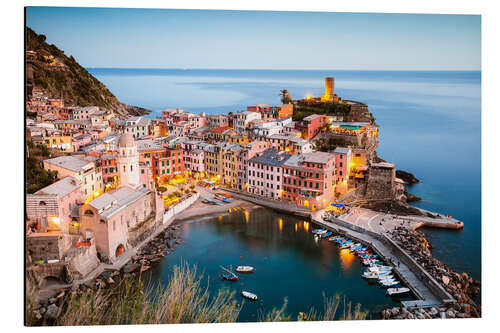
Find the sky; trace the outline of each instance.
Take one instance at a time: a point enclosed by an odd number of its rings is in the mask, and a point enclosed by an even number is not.
[[[481,70],[481,17],[477,15],[441,15],[310,12],[233,11],[101,8],[55,7],[26,7],[26,25],[39,33],[47,36],[47,42],[54,44],[85,67],[140,68],[206,68],[229,69],[334,69],[357,70]]]

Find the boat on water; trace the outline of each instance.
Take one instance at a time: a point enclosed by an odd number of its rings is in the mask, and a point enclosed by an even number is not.
[[[226,272],[221,275],[221,277],[222,279],[230,281],[234,281],[238,280],[238,276],[235,273],[228,269],[222,266],[219,267]],[[232,267],[231,268],[232,270]]]
[[[325,229],[316,229],[311,231],[313,232],[311,233],[318,234],[326,233],[328,231]]]
[[[257,295],[254,294],[250,292],[245,291],[241,291],[242,296],[253,301],[256,301],[258,299]]]
[[[402,288],[388,288],[386,293],[390,296],[399,296],[407,294],[410,292],[410,289],[405,287],[400,287]]]
[[[340,236],[332,236],[334,237],[330,237],[328,240],[332,242],[335,242],[338,238]]]
[[[318,235],[322,238],[326,238],[331,236],[332,234],[333,233],[329,231],[321,234]]]
[[[387,288],[392,287],[397,288],[401,286],[399,281],[394,281],[390,282],[383,282],[379,284],[384,288]]]
[[[374,272],[383,272],[392,271],[392,267],[389,266],[373,265],[369,267],[368,266],[368,270]]]
[[[237,266],[235,270],[240,273],[250,273],[254,271],[255,269],[254,267],[250,266]]]
[[[378,280],[384,277],[384,276],[388,276],[391,275],[387,272],[383,272],[379,273],[377,272],[365,271],[362,275],[362,277],[370,279],[376,279]]]
[[[222,279],[229,281],[234,281],[238,280],[238,276],[236,274],[232,273],[223,273],[221,277],[222,277]]]

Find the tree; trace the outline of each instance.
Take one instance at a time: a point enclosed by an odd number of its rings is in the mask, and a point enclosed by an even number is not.
[[[289,94],[289,91],[285,89],[281,89],[283,90],[280,90],[281,101],[283,104],[287,104],[291,103],[292,100]]]

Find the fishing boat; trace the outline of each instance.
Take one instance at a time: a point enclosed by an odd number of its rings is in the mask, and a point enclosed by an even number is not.
[[[254,267],[250,266],[237,266],[235,270],[240,273],[250,273],[254,271],[255,269]]]
[[[317,234],[327,233],[326,232],[328,231],[325,229],[316,229],[312,231],[312,233]]]
[[[224,203],[220,201],[215,201],[215,204],[220,205],[224,205]]]
[[[369,267],[368,268],[369,271],[378,272],[385,272],[392,271],[392,267],[389,266],[373,265]]]
[[[407,294],[411,291],[409,290],[411,289],[404,287],[400,288],[388,288],[386,293],[390,296],[400,296],[406,294]]]
[[[329,231],[321,234],[318,235],[322,238],[326,238],[331,236],[332,234],[333,233]]]
[[[254,294],[250,292],[245,291],[241,291],[242,296],[253,301],[256,301],[258,299],[257,295]]]
[[[385,276],[380,276],[378,280],[379,280],[380,283],[384,283],[391,282],[396,280],[394,276],[392,275],[389,275]]]
[[[222,277],[222,279],[230,281],[234,281],[238,280],[238,276],[233,273],[223,273],[221,277]]]
[[[379,275],[375,273],[371,272],[365,272],[362,274],[362,278],[370,280],[375,280],[379,279]]]
[[[219,267],[225,271],[226,272],[221,275],[222,279],[230,281],[234,281],[238,280],[238,276],[230,270],[229,270],[222,266]]]
[[[398,281],[394,281],[390,282],[384,282],[380,283],[383,288],[387,288],[391,287],[398,288],[400,286],[400,282]]]
[[[332,236],[334,237],[330,237],[328,240],[332,242],[335,242],[338,238],[340,236]]]
[[[231,203],[231,200],[228,199],[224,197],[221,197],[220,200],[225,203]]]

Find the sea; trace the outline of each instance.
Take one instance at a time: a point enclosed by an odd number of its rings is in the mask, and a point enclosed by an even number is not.
[[[230,70],[208,69],[138,69],[90,68],[87,70],[102,82],[123,102],[153,110],[151,117],[156,118],[164,108],[181,108],[190,112],[222,113],[237,112],[257,103],[280,104],[279,90],[287,89],[295,100],[307,95],[320,96],[324,88],[324,77],[335,77],[335,92],[344,99],[358,100],[367,104],[380,127],[378,155],[398,168],[412,173],[420,180],[419,184],[408,187],[408,191],[423,198],[415,206],[453,216],[464,222],[464,229],[459,231],[421,228],[433,246],[432,254],[455,271],[466,272],[476,279],[481,279],[481,71],[362,71],[340,70]],[[193,222],[186,233],[187,241],[181,246],[189,262],[197,263],[199,268],[215,274],[213,267],[223,263],[245,264],[244,249],[251,250],[255,260],[264,255],[281,257],[265,268],[274,270],[275,275],[268,275],[260,282],[282,287],[290,292],[277,292],[269,306],[281,306],[286,295],[293,311],[304,311],[292,304],[312,305],[321,311],[323,299],[318,286],[331,285],[330,293],[336,290],[375,311],[386,297],[370,293],[364,298],[359,296],[359,272],[354,268],[355,274],[348,274],[343,267],[341,254],[323,244],[311,252],[305,243],[288,241],[279,237],[279,229],[268,228],[268,234],[261,236],[242,231],[237,226],[244,222],[244,217],[233,216],[230,223],[235,228],[224,228],[222,233],[215,225],[216,221]],[[166,279],[170,266],[184,260],[176,254],[176,259],[167,259],[162,272],[155,271],[159,280]],[[211,241],[215,242],[220,236],[226,240],[207,255],[209,248],[199,249]],[[292,216],[283,216],[284,230],[299,222]],[[273,239],[271,250],[265,242],[254,241],[256,237],[269,237]],[[241,313],[242,320],[254,320],[256,309],[250,313]],[[308,301],[306,295],[311,288],[315,291],[314,297]],[[329,276],[324,278],[326,285],[316,282],[323,273]],[[281,217],[271,212],[267,212],[270,221]],[[333,271],[323,272],[320,268],[324,266]],[[240,252],[242,260],[233,257]],[[266,287],[268,293],[273,293],[273,288]]]

